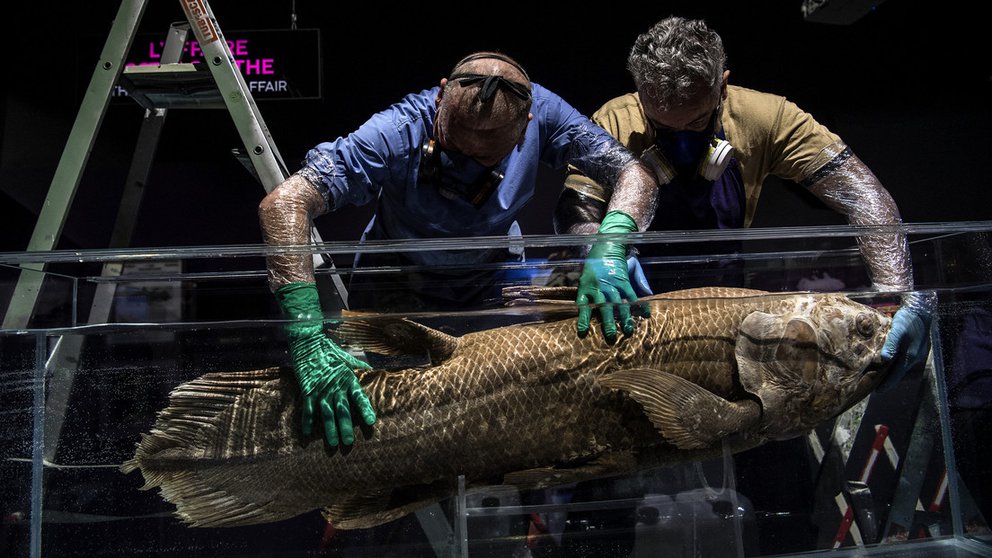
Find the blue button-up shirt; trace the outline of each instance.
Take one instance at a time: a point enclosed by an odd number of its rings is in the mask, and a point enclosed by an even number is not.
[[[634,158],[614,138],[554,93],[534,82],[532,112],[523,143],[515,148],[500,165],[505,175],[495,192],[478,208],[462,197],[448,198],[429,180],[419,180],[422,147],[432,137],[438,87],[408,95],[385,110],[374,115],[353,133],[318,145],[308,152],[300,173],[317,186],[331,210],[377,201],[376,211],[362,238],[372,240],[519,235],[518,215],[535,193],[539,163],[558,170],[570,164],[602,184],[614,185],[619,172]],[[411,252],[408,259],[422,265],[471,264],[506,259],[506,250]]]

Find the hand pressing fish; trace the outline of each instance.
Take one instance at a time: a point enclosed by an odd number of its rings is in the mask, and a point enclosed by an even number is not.
[[[320,431],[303,440],[299,427],[299,391],[290,368],[207,374],[175,389],[151,432],[142,436],[134,457],[121,466],[124,473],[140,469],[147,489],[158,487],[185,523],[205,527],[236,526],[278,521],[320,508],[337,529],[365,528],[390,521],[455,493],[459,474],[470,488],[502,483],[527,490],[713,456],[727,443],[734,452],[803,434],[866,397],[885,375],[879,355],[891,322],[886,315],[840,294],[771,293],[746,289],[700,288],[641,298],[651,306],[650,318],[640,318],[633,334],[608,345],[595,327],[581,340],[575,334],[575,318],[499,327],[455,337],[396,316],[343,321],[336,333],[367,351],[393,355],[426,349],[433,364],[418,368],[357,372],[380,418],[372,430],[356,432],[356,444],[347,452],[329,452]]]

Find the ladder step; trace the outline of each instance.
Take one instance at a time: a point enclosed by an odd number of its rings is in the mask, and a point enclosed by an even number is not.
[[[122,72],[119,83],[137,103],[146,109],[152,110],[162,108],[225,108],[221,94],[208,68],[203,64],[181,63],[127,66]]]

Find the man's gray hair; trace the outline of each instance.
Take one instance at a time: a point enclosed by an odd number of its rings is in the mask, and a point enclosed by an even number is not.
[[[638,91],[649,96],[665,110],[675,108],[696,97],[708,89],[714,94],[718,93],[722,84],[722,76],[726,66],[726,58],[721,37],[701,20],[693,20],[672,16],[660,21],[636,39],[628,58],[627,68],[631,73]]]

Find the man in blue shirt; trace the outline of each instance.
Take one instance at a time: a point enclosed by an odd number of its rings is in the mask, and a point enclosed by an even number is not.
[[[318,145],[308,153],[302,168],[267,195],[258,209],[265,243],[282,246],[307,244],[311,218],[349,206],[376,202],[375,214],[363,233],[363,240],[421,239],[521,235],[516,218],[534,194],[540,164],[559,170],[569,164],[598,181],[612,185],[614,191],[602,232],[633,232],[646,229],[655,210],[657,186],[652,173],[620,143],[554,93],[532,82],[519,64],[501,53],[479,52],[462,59],[438,87],[414,93],[373,116],[351,134]],[[329,445],[351,445],[354,440],[351,406],[355,406],[363,423],[373,425],[376,414],[352,370],[369,366],[341,349],[322,332],[322,316],[309,255],[281,254],[268,258],[270,284],[284,313],[296,320],[287,330],[296,372],[303,394],[303,434],[309,435],[319,411]],[[404,264],[424,267],[428,278],[424,284],[409,284],[395,305],[411,308],[447,301],[456,306],[479,303],[497,283],[485,265],[520,258],[521,254],[499,249],[416,252],[395,255],[359,254],[354,265]],[[631,304],[637,300],[627,276],[626,248],[610,242],[605,253],[594,248],[585,266],[579,300],[588,330],[590,303],[614,302],[624,331],[632,332]],[[610,304],[600,309],[605,337],[616,337],[616,324]],[[455,269],[459,276],[431,282],[430,274],[440,274]],[[364,290],[353,279],[350,296],[384,292]]]

